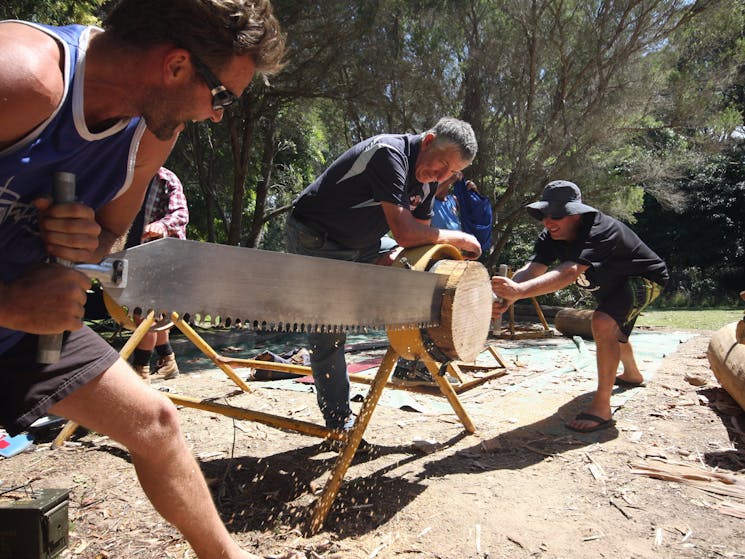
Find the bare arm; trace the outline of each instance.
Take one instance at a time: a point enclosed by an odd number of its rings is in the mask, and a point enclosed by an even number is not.
[[[430,226],[429,222],[416,219],[409,210],[388,202],[381,202],[387,221],[394,238],[399,245],[406,248],[430,244],[446,243],[454,246],[464,252],[466,257],[476,259],[481,255],[481,248],[479,242],[473,235],[460,231],[438,229]]]
[[[51,115],[61,100],[64,88],[61,66],[62,62],[59,48],[55,40],[38,30],[23,24],[7,22],[0,25],[0,123],[0,149],[7,147],[26,136]]]
[[[61,100],[64,87],[59,46],[52,38],[38,30],[23,24],[7,22],[0,24],[0,125],[0,150],[10,146],[27,136],[51,115]],[[53,264],[42,264],[33,268],[13,282],[0,283],[0,326],[31,333],[46,334],[81,328],[86,292],[91,280],[77,271]],[[88,234],[97,233],[96,226],[82,216]],[[40,201],[42,209],[51,201]]]
[[[567,261],[550,270],[543,264],[532,262],[525,265],[513,275],[512,279],[500,276],[494,276],[491,280],[493,293],[503,300],[500,302],[496,302],[493,309],[493,314],[500,314],[516,301],[520,299],[538,296],[556,291],[566,287],[573,283],[589,266]]]
[[[177,135],[171,140],[164,142],[157,139],[149,131],[145,131],[139,146],[134,178],[132,184],[128,190],[110,202],[96,213],[96,220],[103,227],[94,261],[99,261],[112,251],[117,240],[126,235],[132,222],[143,203],[145,194],[150,181],[164,163],[177,139]]]
[[[448,192],[453,184],[463,178],[462,172],[458,171],[443,181],[439,183],[435,195],[435,197],[441,200],[445,197]]]

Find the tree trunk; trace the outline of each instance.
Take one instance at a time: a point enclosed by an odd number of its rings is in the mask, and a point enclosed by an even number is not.
[[[246,238],[246,246],[254,247],[258,247],[261,240],[261,235],[266,218],[265,214],[266,210],[266,204],[272,177],[272,172],[274,160],[277,150],[277,135],[275,123],[275,119],[271,118],[270,123],[265,130],[263,136],[263,143],[261,171],[262,181],[256,186],[254,212],[249,232]]]

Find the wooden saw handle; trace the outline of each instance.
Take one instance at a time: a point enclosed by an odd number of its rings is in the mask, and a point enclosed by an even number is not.
[[[51,364],[55,363],[59,360],[64,332],[56,334],[44,335],[39,336],[37,352],[37,362],[44,364]],[[55,204],[64,203],[70,203],[75,201],[75,194],[76,188],[75,175],[69,172],[59,171],[54,174],[53,185],[53,196]],[[57,263],[66,266],[72,266],[71,262],[57,258]]]

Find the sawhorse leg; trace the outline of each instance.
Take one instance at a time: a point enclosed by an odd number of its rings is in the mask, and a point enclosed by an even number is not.
[[[388,380],[393,371],[399,356],[393,349],[389,348],[381,363],[362,406],[354,426],[349,432],[343,449],[337,459],[333,470],[327,482],[311,517],[308,529],[309,534],[314,534],[321,528],[337,494],[346,473],[351,463]]]
[[[205,355],[233,381],[239,388],[248,393],[253,392],[248,386],[235,372],[233,368],[220,359],[220,357],[208,343],[197,334],[175,311],[171,316],[175,327],[176,327]]]
[[[434,361],[430,359],[423,359],[422,361],[425,365],[433,378],[438,385],[441,391],[452,407],[466,430],[469,434],[473,434],[476,428],[459,399],[453,387],[450,383],[444,376],[440,375],[440,370],[438,364]]]

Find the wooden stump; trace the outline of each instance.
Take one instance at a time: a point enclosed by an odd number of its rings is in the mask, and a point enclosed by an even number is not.
[[[586,339],[593,339],[591,323],[592,316],[594,312],[593,310],[582,310],[567,308],[558,311],[554,319],[554,324],[557,330],[566,336],[570,337],[578,335]]]
[[[431,272],[447,275],[448,279],[442,301],[440,325],[426,330],[438,348],[450,358],[467,362],[474,361],[484,347],[490,329],[492,299],[489,275],[484,266],[477,262],[467,261],[441,260],[431,268]]]
[[[738,343],[737,332],[739,327],[741,331],[745,325],[742,320],[725,326],[713,334],[707,350],[707,355],[712,371],[720,384],[745,411],[745,344]]]

